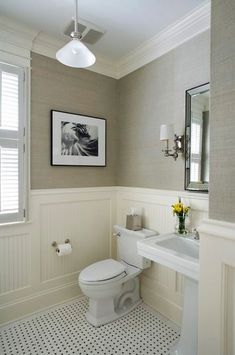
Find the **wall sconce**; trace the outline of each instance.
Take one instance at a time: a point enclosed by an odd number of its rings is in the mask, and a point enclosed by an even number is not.
[[[167,157],[171,156],[173,157],[175,161],[178,157],[179,153],[183,153],[184,151],[184,137],[183,135],[179,136],[173,133],[173,125],[171,124],[167,125],[163,124],[160,128],[160,141],[166,141],[166,148],[161,152],[164,152],[164,156]],[[169,140],[174,140],[174,145],[172,149],[169,149]]]

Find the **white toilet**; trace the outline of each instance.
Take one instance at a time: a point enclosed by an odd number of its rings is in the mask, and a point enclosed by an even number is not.
[[[141,302],[139,291],[139,275],[143,269],[150,267],[151,262],[137,254],[137,241],[148,237],[156,235],[156,232],[145,229],[138,231],[131,231],[121,226],[115,225],[114,228],[117,239],[117,249],[119,261],[108,259],[97,262],[85,268],[79,275],[79,285],[84,294],[89,298],[89,308],[86,314],[87,321],[94,326],[99,326],[112,321],[120,317],[129,312]]]

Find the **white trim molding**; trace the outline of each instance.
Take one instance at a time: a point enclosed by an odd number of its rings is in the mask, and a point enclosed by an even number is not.
[[[68,188],[48,189],[37,189],[31,190],[31,196],[39,196],[58,195],[77,194],[96,193],[98,193],[105,192],[103,193],[110,192],[110,193],[115,192],[116,188],[117,187],[111,186],[105,186],[103,187],[94,187],[74,188]]]
[[[13,70],[19,72],[19,102],[20,106],[19,127],[19,137],[21,137],[21,142],[19,145],[19,153],[20,173],[21,187],[19,191],[23,190],[24,194],[20,192],[20,201],[21,218],[9,218],[4,221],[2,220],[3,223],[21,223],[27,217],[29,202],[30,176],[30,118],[31,96],[31,74],[30,51],[26,49],[22,48],[22,51],[19,47],[9,44],[1,46],[1,40],[4,35],[4,31],[0,32],[0,62],[4,64],[4,69],[10,72]],[[29,41],[32,39],[33,33],[28,33],[28,27],[22,29],[26,35],[26,47]],[[3,23],[5,27],[8,30],[7,24]],[[2,20],[0,16],[0,21]]]
[[[143,43],[137,48],[118,60],[114,60],[99,53],[95,53],[97,60],[94,66],[87,68],[89,70],[118,79],[130,73],[152,61],[194,37],[210,28],[210,0],[208,0],[181,19],[147,41]],[[37,31],[11,19],[6,17],[0,16],[0,43],[2,52],[9,52],[18,56],[30,59],[30,51],[50,57],[54,59],[56,51],[65,44],[65,41],[59,39],[48,35],[41,31]]]
[[[0,229],[0,268],[1,272],[0,285],[0,323],[5,323],[59,302],[81,295],[78,285],[78,274],[86,266],[96,261],[112,257],[114,248],[112,234],[112,228],[116,221],[116,189],[112,187],[89,188],[44,190],[32,190],[30,196],[30,213],[31,223],[20,224],[2,225]],[[58,257],[51,242],[64,243],[66,237],[70,239],[72,247],[72,253],[67,256]]]
[[[208,206],[208,195],[192,194],[185,192],[157,190],[153,189],[110,186],[106,187],[71,188],[32,190],[30,194],[30,223],[15,224],[0,226],[0,269],[3,275],[0,279],[0,322],[5,323],[54,304],[81,295],[77,281],[79,272],[86,266],[94,262],[105,258],[116,257],[116,241],[112,234],[114,224],[119,223],[125,226],[126,216],[131,206],[142,208],[145,226],[162,233],[173,230],[174,222],[170,205],[180,196],[189,202],[192,210],[191,221],[196,226],[207,216]],[[145,270],[141,276],[141,290],[144,301],[180,324],[181,310],[182,277],[175,272],[154,264],[151,269]],[[72,248],[72,254],[64,257],[58,257],[51,245],[54,240],[61,244],[67,237],[71,240]]]
[[[30,52],[32,45],[33,40],[37,34],[37,31],[31,28],[4,16],[0,16],[0,45],[1,51],[0,49],[1,60],[5,60],[12,64],[17,65],[26,66],[30,66]]]
[[[57,38],[48,35],[42,32],[38,32],[33,41],[31,50],[36,53],[55,59],[55,55],[58,50],[65,45],[66,42]],[[96,61],[94,65],[86,69],[100,74],[112,77],[117,79],[117,70],[116,63],[112,61],[108,58],[98,53],[95,53],[96,57]]]
[[[199,355],[206,355],[211,354],[216,355],[230,355],[235,353],[235,343],[234,339],[235,325],[235,224],[216,220],[204,220],[199,228],[200,236],[200,271],[199,294]]]
[[[162,31],[158,34],[135,49],[127,55],[121,58],[118,62],[118,79],[136,70],[184,43],[192,38],[209,29],[210,27],[210,1],[207,1],[198,7],[178,21]]]
[[[208,219],[203,221],[199,228],[200,232],[204,234],[210,235],[221,238],[230,239],[234,241],[235,243],[235,224],[223,221],[215,220],[211,219]]]
[[[172,204],[176,202],[179,196],[181,197],[183,202],[191,207],[188,221],[192,229],[199,226],[202,220],[208,217],[208,194],[197,194],[186,191],[175,191],[128,187],[117,187],[117,223],[123,225],[126,223],[126,216],[132,207],[134,207],[141,211],[144,226],[161,234],[168,233],[174,231],[174,227],[176,220],[172,213]],[[151,306],[171,320],[179,324],[181,323],[181,311],[183,287],[183,277],[179,273],[153,262],[150,268],[145,270],[141,275],[141,295],[145,303]]]

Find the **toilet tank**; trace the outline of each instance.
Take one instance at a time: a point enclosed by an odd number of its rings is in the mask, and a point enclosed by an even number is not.
[[[118,258],[131,265],[139,268],[144,269],[150,267],[151,261],[137,254],[137,241],[140,240],[157,235],[158,233],[154,231],[146,229],[138,230],[140,231],[135,231],[129,230],[122,226],[116,225],[113,227],[117,238],[117,252]]]

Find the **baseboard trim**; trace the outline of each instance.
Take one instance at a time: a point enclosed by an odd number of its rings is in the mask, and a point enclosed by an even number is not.
[[[181,321],[182,309],[177,305],[162,297],[149,288],[143,285],[141,287],[141,296],[143,300],[143,302],[157,311],[180,327],[181,325]]]
[[[53,205],[53,209],[61,204],[88,201],[107,201],[107,214],[103,222],[106,229],[107,226],[107,240],[110,244],[112,232],[112,225],[116,223],[125,225],[126,213],[130,206],[146,206],[145,226],[165,234],[169,228],[173,228],[174,220],[170,213],[170,207],[179,195],[189,200],[192,212],[192,222],[194,210],[196,213],[195,223],[207,216],[208,206],[208,196],[204,194],[194,194],[183,191],[174,191],[136,187],[112,186],[105,187],[31,190],[30,211],[32,218],[31,223],[14,226],[2,227],[0,234],[0,240],[6,251],[6,255],[1,265],[7,269],[13,268],[11,259],[22,260],[18,256],[19,249],[15,247],[16,258],[9,259],[7,252],[12,257],[13,253],[9,237],[20,237],[26,235],[31,246],[23,249],[24,253],[30,253],[30,268],[22,262],[16,262],[13,269],[17,271],[13,278],[8,272],[7,279],[17,280],[18,275],[23,275],[19,283],[15,282],[13,287],[7,286],[3,291],[0,304],[0,324],[15,320],[38,311],[81,295],[77,282],[77,275],[69,272],[84,267],[84,261],[75,261],[71,267],[56,269],[58,259],[53,261],[54,254],[48,254],[45,259],[47,263],[44,271],[42,272],[43,252],[51,243],[54,239],[53,235],[58,233],[58,229],[51,228],[50,224],[41,217],[41,206]],[[145,285],[141,284],[144,301],[170,319],[179,324],[181,312],[180,304],[181,298],[181,291],[177,294],[174,283],[175,277],[170,278],[163,295],[158,287],[157,270],[149,274],[149,280]],[[113,244],[108,246],[115,256],[115,239],[111,239]],[[41,224],[46,221],[45,227],[47,238],[42,233]],[[77,233],[73,228],[67,232],[74,235],[74,246]],[[160,219],[156,221],[155,217],[159,210]],[[94,254],[94,262],[101,254]],[[57,213],[62,216],[60,208]],[[52,266],[56,272],[51,272]],[[15,243],[18,243],[18,239],[14,239]],[[87,216],[89,210],[85,210]],[[27,289],[23,289],[26,284]],[[26,246],[30,245],[25,242]]]
[[[78,286],[77,282],[72,282],[67,284],[41,292],[39,292],[28,297],[23,298],[7,304],[2,305],[0,309],[0,325],[5,325],[17,320],[19,320],[26,317],[65,302],[83,296]]]

